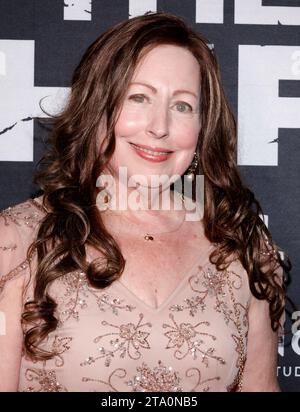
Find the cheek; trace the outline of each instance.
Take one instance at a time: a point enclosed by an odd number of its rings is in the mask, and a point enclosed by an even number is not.
[[[116,138],[121,137],[129,137],[141,131],[145,128],[145,116],[141,116],[141,112],[135,111],[124,109],[121,112],[115,127],[115,132]]]
[[[178,149],[185,150],[194,149],[197,143],[199,135],[200,130],[200,126],[199,121],[195,120],[196,121],[188,121],[182,122],[177,124],[177,127],[173,130],[175,130],[174,137],[174,143]]]

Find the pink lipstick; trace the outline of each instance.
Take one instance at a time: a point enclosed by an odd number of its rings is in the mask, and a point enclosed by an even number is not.
[[[167,160],[168,158],[173,152],[169,150],[168,149],[155,147],[155,148],[143,145],[139,145],[132,143],[130,143],[133,148],[138,155],[142,158],[153,162],[161,162]]]

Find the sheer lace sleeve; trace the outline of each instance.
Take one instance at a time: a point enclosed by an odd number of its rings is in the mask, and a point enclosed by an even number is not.
[[[277,251],[273,248],[267,240],[265,240],[263,248],[262,254],[264,258],[264,267],[271,270],[273,274],[273,279],[274,283],[281,287],[285,288],[285,274],[283,268],[280,263],[277,255]],[[279,337],[284,335],[285,311],[283,311],[282,315],[279,322],[280,324],[278,332]],[[281,260],[284,261],[285,259],[284,251],[278,248],[278,250]]]
[[[285,312],[281,315],[279,330],[274,332],[271,327],[269,311],[269,303],[265,300],[258,300],[252,294],[250,303],[248,316],[249,324],[247,351],[247,362],[246,360],[243,382],[243,391],[257,391],[261,392],[268,391],[275,392],[280,391],[276,376],[277,358],[278,345],[279,337],[283,335],[284,331]],[[284,282],[284,271],[278,260],[277,251],[271,247],[267,240],[264,245],[261,253],[264,257],[264,264],[263,268],[271,270],[273,280],[275,284],[283,286]],[[278,250],[283,260],[282,251]]]
[[[24,287],[29,277],[29,262],[27,259],[27,250],[32,240],[33,229],[38,221],[38,214],[33,204],[29,201],[23,203],[7,209],[0,213],[0,377],[5,376],[5,380],[0,378],[0,391],[16,391],[18,386],[19,373],[21,357],[23,338],[21,319],[24,305],[23,298]]]

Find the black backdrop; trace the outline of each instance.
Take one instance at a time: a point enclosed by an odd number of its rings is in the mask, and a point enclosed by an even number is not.
[[[161,10],[174,12],[183,17],[193,26],[207,37],[218,57],[225,89],[239,123],[238,150],[238,164],[242,175],[261,203],[265,218],[276,242],[289,256],[293,264],[288,294],[300,306],[299,250],[300,240],[300,186],[299,182],[300,132],[300,0],[101,0],[0,0],[0,209],[27,199],[36,189],[32,183],[32,174],[36,163],[43,154],[46,131],[32,118],[41,114],[38,104],[40,98],[47,96],[44,107],[53,110],[59,108],[68,89],[72,72],[87,46],[102,32],[115,23],[150,10]],[[294,310],[286,323],[286,338],[279,347],[279,360],[278,375],[282,390],[300,392],[300,311]]]

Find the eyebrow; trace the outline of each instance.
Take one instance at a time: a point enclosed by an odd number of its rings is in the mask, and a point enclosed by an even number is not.
[[[146,83],[142,82],[131,82],[130,85],[141,85],[146,87],[150,89],[153,93],[157,93],[157,89],[154,87]],[[181,89],[174,91],[174,95],[176,95],[180,94],[185,93],[189,94],[193,96],[197,99],[198,99],[198,97],[194,92],[187,90]]]

